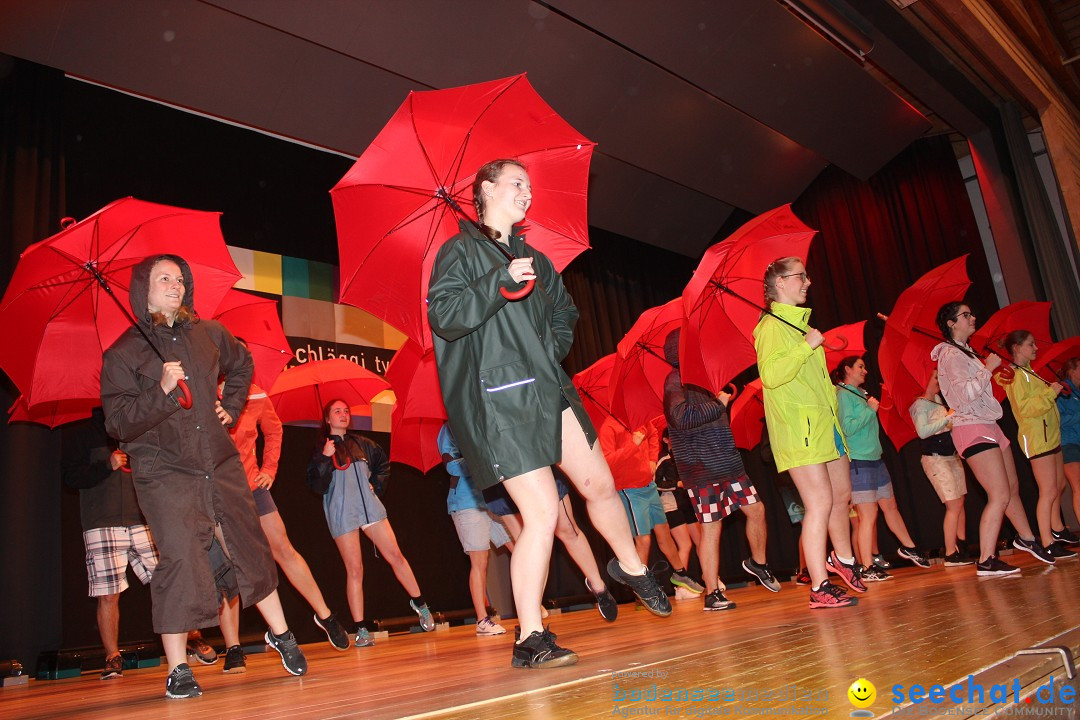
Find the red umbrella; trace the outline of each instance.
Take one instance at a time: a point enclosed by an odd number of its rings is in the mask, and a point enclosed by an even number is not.
[[[476,170],[491,159],[516,158],[526,165],[535,197],[526,222],[527,241],[547,255],[559,271],[588,246],[586,199],[589,163],[594,144],[578,133],[544,102],[522,74],[511,78],[444,90],[412,92],[364,153],[331,191],[338,231],[341,278],[341,301],[362,308],[391,324],[425,349],[432,347],[425,305],[432,263],[440,245],[459,231],[459,219],[475,220],[471,192]]]
[[[1051,302],[1017,301],[997,311],[987,319],[970,339],[969,344],[981,353],[990,352],[1005,353],[1001,343],[1007,334],[1015,330],[1025,329],[1031,332],[1039,346],[1048,346],[1052,341],[1050,321]]]
[[[218,213],[196,211],[125,198],[112,203],[91,216],[24,250],[0,306],[0,334],[19,341],[0,344],[0,365],[21,391],[31,409],[40,403],[99,396],[102,353],[132,324],[127,298],[132,268],[147,257],[181,252],[192,269],[199,312],[210,318],[227,291],[241,276],[229,254],[221,234]]]
[[[1060,380],[1064,365],[1068,360],[1074,357],[1080,357],[1080,336],[1074,336],[1058,342],[1044,349],[1040,348],[1032,365],[1033,370],[1045,379],[1056,381]]]
[[[407,341],[395,354],[386,370],[386,377],[394,390],[396,401],[391,418],[391,461],[405,463],[425,473],[442,461],[437,445],[437,435],[447,416],[444,405],[434,355],[430,349],[426,353],[415,342]]]
[[[851,356],[864,356],[866,352],[864,334],[865,320],[837,327],[823,333],[825,340],[824,346],[827,366],[830,372],[836,368],[842,359]]]
[[[580,394],[585,410],[598,430],[608,416],[612,415],[611,406],[611,389],[610,385],[614,366],[616,361],[614,352],[601,358],[591,365],[573,376],[572,381]]]
[[[917,435],[908,412],[909,405],[924,391],[934,367],[929,353],[943,339],[936,325],[936,315],[941,306],[949,302],[962,300],[970,284],[966,271],[966,254],[929,271],[900,294],[886,320],[883,338],[878,351],[878,362],[884,384],[882,395],[882,410],[878,413],[882,426],[896,447],[900,448]]]
[[[384,378],[344,358],[333,358],[328,360],[311,361],[283,371],[274,382],[268,393],[278,415],[283,422],[322,422],[324,405],[334,399],[342,399],[350,406],[369,405],[375,396],[391,387]]]
[[[31,408],[27,406],[24,397],[20,395],[9,410],[8,422],[30,422],[48,426],[53,429],[61,425],[90,417],[92,412],[93,408],[101,405],[100,397],[73,399],[40,403]]]
[[[287,363],[294,358],[293,352],[284,333],[276,300],[257,296],[237,290],[230,290],[220,304],[215,315],[216,319],[226,326],[233,335],[243,339],[253,358],[255,367],[253,383],[263,388],[269,388]]]
[[[730,412],[730,425],[736,446],[743,449],[751,450],[760,443],[763,431],[765,419],[762,384],[760,379],[755,379],[746,385],[736,399],[732,402]]]
[[[611,411],[630,427],[638,427],[664,413],[663,400],[665,379],[672,369],[665,356],[664,344],[668,334],[683,324],[683,303],[681,297],[644,311],[618,345],[614,368],[612,372]]]
[[[777,258],[788,256],[806,257],[815,232],[794,215],[788,204],[759,216],[743,226],[727,239],[707,250],[682,296],[686,318],[680,338],[680,373],[684,383],[697,385],[716,392],[723,388],[738,374],[756,362],[752,334],[761,316],[763,278],[768,265]]]

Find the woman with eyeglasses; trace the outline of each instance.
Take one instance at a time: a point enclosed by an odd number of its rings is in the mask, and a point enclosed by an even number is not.
[[[1033,333],[1024,329],[1018,329],[1009,333],[1001,343],[1017,369],[1010,381],[1001,375],[995,377],[996,382],[1005,388],[1013,414],[1018,424],[1017,440],[1023,453],[1029,460],[1039,493],[1036,511],[1040,542],[1055,559],[1066,559],[1076,557],[1076,553],[1064,547],[1077,539],[1070,532],[1067,536],[1062,520],[1060,504],[1066,481],[1061,445],[1060,416],[1056,401],[1064,386],[1058,382],[1048,383],[1035,374],[1031,366],[1038,350]]]
[[[1013,542],[1014,547],[1028,552],[1043,562],[1054,564],[1054,557],[1035,539],[1018,494],[1018,479],[1008,440],[996,422],[1002,415],[1001,406],[994,397],[991,385],[992,372],[1003,362],[1000,356],[992,354],[984,360],[966,343],[976,330],[976,319],[968,306],[960,302],[949,302],[939,309],[936,322],[945,339],[932,350],[931,357],[938,364],[938,378],[942,395],[953,410],[951,435],[956,450],[967,463],[987,494],[988,500],[980,519],[979,532],[980,550],[977,573],[980,577],[1014,574],[1020,570],[1000,560],[996,554],[996,547],[1003,517],[1007,516],[1019,535]]]
[[[786,257],[771,262],[764,275],[764,305],[774,315],[764,314],[753,332],[770,443],[778,472],[788,471],[800,493],[805,509],[801,536],[811,580],[810,607],[814,609],[853,606],[857,601],[828,580],[828,564],[855,593],[867,590],[855,565],[848,520],[848,506],[852,495],[846,445],[838,421],[836,393],[826,368],[822,333],[808,325],[811,309],[798,307],[806,303],[810,282],[800,257]],[[827,536],[832,540],[834,550],[826,562]]]

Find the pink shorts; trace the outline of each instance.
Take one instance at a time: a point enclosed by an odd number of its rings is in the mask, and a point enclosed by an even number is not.
[[[996,423],[977,424],[954,426],[951,431],[951,436],[955,447],[958,454],[965,459],[971,455],[967,451],[977,445],[991,444],[999,446],[1004,452],[1010,445],[1009,441]]]

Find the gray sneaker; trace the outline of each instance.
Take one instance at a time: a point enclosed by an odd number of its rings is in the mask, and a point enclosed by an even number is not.
[[[781,585],[771,572],[766,565],[756,563],[752,558],[748,558],[742,562],[743,569],[754,577],[765,588],[775,593],[781,591]]]
[[[695,594],[700,594],[705,591],[702,585],[683,573],[673,572],[670,579],[673,585],[683,588]]]
[[[361,628],[357,631],[353,645],[357,648],[374,646],[375,642],[367,629],[368,628]]]
[[[431,612],[426,603],[419,606],[410,598],[409,605],[418,615],[422,629],[426,632],[432,632],[435,628],[435,623]]]
[[[671,615],[672,611],[669,599],[657,582],[651,570],[645,568],[643,575],[632,575],[623,570],[619,563],[617,558],[612,558],[607,565],[607,572],[612,579],[629,587],[644,607],[655,615],[666,617]]]

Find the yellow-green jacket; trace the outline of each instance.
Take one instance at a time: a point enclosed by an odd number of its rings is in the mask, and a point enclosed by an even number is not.
[[[779,473],[794,467],[827,462],[840,457],[834,439],[835,433],[844,438],[837,418],[837,401],[835,389],[829,378],[823,348],[811,349],[800,333],[773,317],[765,315],[754,330],[759,373],[762,381],[766,421],[774,457]],[[810,309],[774,302],[771,311],[804,330],[809,329]]]
[[[995,375],[995,381],[1005,388],[1014,416],[1018,424],[1018,441],[1025,456],[1029,458],[1053,450],[1061,444],[1060,416],[1056,403],[1056,395],[1046,383],[1025,371],[1030,371],[1030,366],[1024,369],[1017,369],[1011,382],[1005,382],[1000,375]]]

